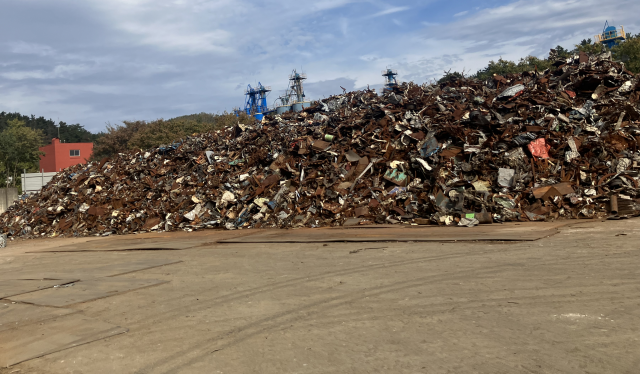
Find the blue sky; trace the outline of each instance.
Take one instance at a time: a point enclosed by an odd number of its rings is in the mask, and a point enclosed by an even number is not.
[[[102,131],[107,123],[116,124],[124,120],[150,120],[200,112],[228,111],[243,104],[245,85],[260,82],[271,87],[270,104],[286,88],[288,75],[294,67],[307,73],[306,96],[315,99],[342,92],[340,85],[350,90],[370,86],[378,89],[383,81],[379,72],[387,67],[398,69],[400,79],[421,83],[439,78],[444,70],[475,72],[497,57],[516,59],[530,54],[543,57],[556,45],[571,46],[598,33],[606,20],[633,33],[640,33],[640,2],[628,0],[609,2],[587,0],[577,1],[444,1],[440,0],[402,1],[319,0],[312,2],[280,0],[265,2],[249,0],[55,0],[3,0],[0,16],[0,111],[16,111],[82,125],[93,132]]]

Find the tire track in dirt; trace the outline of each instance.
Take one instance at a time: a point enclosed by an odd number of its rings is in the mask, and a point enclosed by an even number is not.
[[[335,309],[366,297],[378,296],[401,291],[435,282],[449,281],[476,275],[490,274],[495,270],[500,270],[505,264],[447,274],[435,274],[406,281],[395,282],[390,284],[372,289],[370,293],[348,294],[326,298],[275,314],[232,329],[225,333],[198,342],[187,348],[168,357],[139,372],[144,373],[157,369],[174,361],[189,358],[187,362],[177,363],[161,373],[170,373],[194,363],[214,351],[218,351],[238,344],[252,337],[272,331],[319,314],[325,311]],[[554,261],[553,264],[575,261],[575,256],[561,261]],[[234,339],[226,343],[219,344],[220,341],[232,337]],[[543,265],[534,263],[530,266],[538,266]],[[197,351],[202,353],[193,353]]]
[[[293,278],[223,295],[205,300],[200,300],[196,308],[189,309],[188,313],[196,313],[208,309],[213,305],[234,301],[267,292],[275,291],[286,287],[299,285],[300,282],[307,282],[321,280],[331,277],[338,276],[346,276],[386,268],[392,268],[420,262],[447,260],[465,257],[469,257],[470,253],[460,253],[458,254],[452,254],[436,256],[428,256],[389,262],[384,262],[366,266],[360,266],[312,275]],[[178,310],[184,312],[184,304],[164,311],[160,314],[154,315],[154,318],[160,318],[176,313]],[[140,323],[127,326],[131,329],[146,328],[151,326],[155,323]],[[507,251],[502,248],[494,251],[486,251],[481,253],[473,252],[479,256]]]
[[[192,307],[185,311],[185,307],[176,300],[180,305],[170,309],[163,310],[162,313],[154,315],[154,319],[159,319],[174,314],[179,311],[183,313],[197,313],[209,309],[213,306],[223,303],[231,302],[250,297],[267,292],[271,292],[292,286],[297,286],[301,282],[311,282],[337,276],[346,276],[358,274],[380,269],[400,267],[410,264],[414,264],[421,262],[438,261],[463,258],[483,257],[489,255],[507,252],[511,255],[530,250],[530,247],[514,249],[498,248],[492,251],[476,252],[472,250],[461,253],[419,257],[406,260],[401,260],[389,262],[385,262],[364,266],[359,266],[307,276],[298,277],[272,283],[232,293],[230,293],[209,299],[200,299],[196,307]],[[150,321],[128,325],[131,330],[138,329],[145,329],[153,326],[156,322]],[[568,260],[575,261],[593,258],[593,254],[588,254],[581,256],[573,256]],[[504,264],[512,268],[513,264]],[[598,261],[598,259],[593,259],[593,261]]]

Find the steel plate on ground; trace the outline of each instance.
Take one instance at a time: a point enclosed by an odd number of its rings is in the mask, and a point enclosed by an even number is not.
[[[41,290],[64,284],[71,283],[78,280],[77,278],[73,279],[21,279],[16,279],[0,280],[0,299],[35,291]]]
[[[158,258],[149,258],[145,259],[101,265],[93,265],[87,264],[77,265],[71,262],[62,271],[58,266],[54,269],[42,269],[42,265],[34,266],[33,270],[29,268],[11,270],[0,274],[0,279],[37,279],[43,278],[52,279],[70,278],[79,279],[90,279],[102,277],[111,277],[130,273],[167,265],[179,263],[182,260],[174,260]]]
[[[77,310],[65,309],[17,303],[13,303],[6,301],[0,301],[0,331],[18,328],[28,324],[35,323],[69,314],[77,313]]]
[[[411,242],[469,241],[531,241],[554,235],[559,227],[569,224],[568,222],[542,222],[540,223],[519,223],[484,225],[472,227],[420,226],[392,227],[381,227],[373,226],[363,227],[358,230],[347,228],[328,228],[266,231],[260,234],[223,240],[219,243],[299,243],[322,242],[376,242],[380,241]]]
[[[48,289],[17,296],[11,298],[11,300],[33,304],[60,307],[89,301],[111,296],[138,289],[154,286],[168,282],[168,281],[149,279],[98,278],[90,280],[77,282],[71,286]]]
[[[129,330],[128,329],[77,314],[73,314],[5,331],[0,334],[0,365],[6,367],[25,361],[63,350],[123,333]]]

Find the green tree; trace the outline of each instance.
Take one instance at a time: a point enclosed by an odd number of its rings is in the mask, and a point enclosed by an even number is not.
[[[17,112],[12,113],[4,112],[0,112],[0,131],[6,129],[10,120],[19,120],[25,123],[26,126],[32,129],[41,131],[43,138],[43,142],[47,145],[51,140],[52,138],[57,137],[57,133],[58,131],[54,121],[50,119],[46,120],[43,116],[39,117],[23,115]]]
[[[59,136],[61,141],[67,143],[88,143],[92,142],[96,139],[97,135],[90,132],[83,127],[79,124],[67,125],[65,122],[61,121],[58,123],[59,129]]]
[[[35,130],[27,127],[23,121],[16,119],[8,121],[7,126],[0,134],[0,162],[2,165],[6,176],[4,184],[8,187],[15,187],[17,182],[17,178],[23,168],[29,171],[37,171],[39,163],[40,157],[43,153],[38,150],[42,145],[42,134],[41,130]]]
[[[108,124],[106,127],[106,133],[94,142],[93,153],[91,159],[94,160],[99,160],[105,157],[110,157],[118,153],[124,152],[128,150],[128,142],[136,133],[147,126],[146,121],[126,121],[121,125],[112,126]]]
[[[487,67],[478,71],[475,76],[479,79],[484,80],[491,78],[494,75],[501,75],[516,74],[534,70],[543,71],[552,67],[551,62],[546,59],[541,59],[534,56],[528,56],[524,58],[521,58],[518,63],[500,58],[497,62],[492,60],[489,63]]]
[[[590,38],[586,39],[583,39],[579,45],[584,46],[588,46],[592,44],[592,39]]]
[[[453,73],[449,70],[450,71],[443,72],[445,73],[443,77],[439,79],[437,83],[440,84],[450,82],[455,82],[456,80],[464,78],[464,76],[462,73],[455,71]]]
[[[584,52],[590,54],[598,54],[602,53],[606,50],[606,46],[600,43],[592,43],[592,41],[589,37],[589,39],[583,39],[580,44],[575,45],[575,51]]]
[[[254,118],[242,113],[239,117],[225,112],[221,114],[200,113],[182,116],[167,120],[161,119],[149,122],[143,121],[124,121],[123,125],[107,126],[107,132],[95,141],[92,160],[97,160],[130,150],[137,149],[146,149],[170,144],[190,135],[218,130],[238,123],[245,124],[255,123]]]
[[[477,79],[485,80],[491,78],[494,74],[501,75],[511,74],[518,73],[517,65],[515,62],[503,59],[500,57],[498,61],[491,60],[487,66],[483,69],[479,70],[476,75]]]
[[[240,118],[232,114],[226,113],[216,115],[205,113],[189,115],[174,118],[165,121],[161,119],[148,123],[145,127],[140,129],[130,140],[128,144],[129,149],[144,149],[167,145],[193,134],[209,132],[217,130],[240,123],[247,124],[253,122],[253,118],[241,113]]]
[[[640,73],[640,34],[633,36],[629,35],[626,41],[615,46],[611,50],[615,59],[620,61],[624,61],[626,68],[636,74]]]
[[[215,123],[220,115],[217,114],[201,112],[201,113],[186,115],[181,116],[170,119],[169,121],[174,120],[192,120],[198,123]],[[226,115],[227,113],[222,114]]]
[[[245,125],[250,125],[255,123],[255,119],[245,113],[241,113],[238,117],[231,113],[223,112],[225,113],[216,115],[216,125],[215,130],[236,125],[238,123]]]
[[[8,127],[8,122],[16,119],[24,122],[26,126],[32,129],[41,131],[44,144],[49,144],[53,138],[60,138],[61,141],[69,143],[74,142],[93,142],[101,135],[93,134],[79,124],[67,125],[64,121],[59,121],[57,126],[53,120],[42,117],[29,116],[23,115],[17,112],[14,113],[0,112],[0,132]]]
[[[552,67],[551,62],[547,59],[541,59],[534,56],[528,56],[519,60],[518,67],[521,71],[521,72],[537,70],[539,71],[543,71],[547,69]]]
[[[161,119],[147,123],[145,127],[133,135],[128,144],[128,148],[133,149],[145,149],[163,145],[167,145],[187,136],[192,134],[205,132],[213,130],[214,125],[211,123],[200,123],[194,120],[186,119],[176,119],[167,121]]]
[[[573,51],[568,50],[563,47],[559,45],[554,48],[557,52],[558,56],[561,58],[567,58],[571,56],[572,52]]]

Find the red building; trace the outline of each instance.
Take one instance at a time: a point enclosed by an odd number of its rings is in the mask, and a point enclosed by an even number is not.
[[[38,149],[45,154],[40,157],[40,170],[44,172],[58,172],[70,166],[78,164],[86,164],[88,159],[91,157],[93,149],[93,143],[60,143],[59,139],[53,138],[51,144]]]

